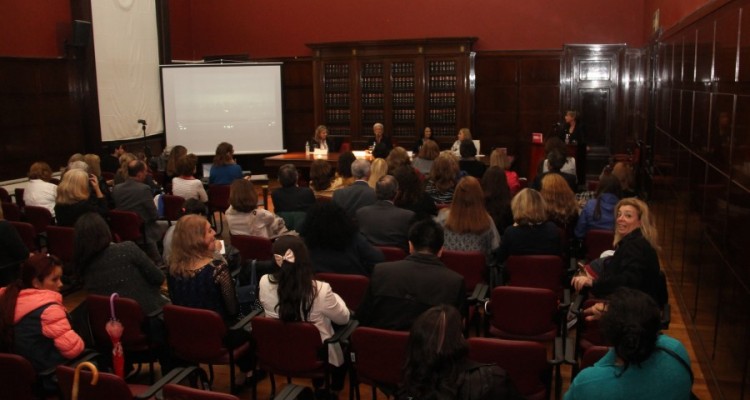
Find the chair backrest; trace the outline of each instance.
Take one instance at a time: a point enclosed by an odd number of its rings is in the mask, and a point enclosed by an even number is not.
[[[180,196],[164,194],[162,198],[164,206],[164,219],[171,221],[175,221],[179,219],[181,215],[182,208],[185,202],[184,198]]]
[[[0,188],[0,202],[7,203],[11,203],[12,201],[12,199],[9,193],[5,188],[1,187]]]
[[[566,271],[562,257],[555,255],[515,255],[508,257],[504,265],[509,277],[507,285],[512,286],[540,288],[548,289],[560,294],[562,290],[563,280]]]
[[[402,382],[402,368],[405,362],[409,332],[403,331],[393,331],[367,327],[357,327],[354,331],[351,338],[351,351],[354,360],[353,364],[357,372],[357,378],[364,383],[394,386]]]
[[[316,273],[315,280],[324,281],[330,284],[333,291],[343,299],[349,309],[356,311],[361,303],[369,285],[369,278],[362,275],[347,274],[327,273]]]
[[[302,211],[282,211],[275,213],[285,221],[285,225],[288,229],[293,230],[299,231],[306,218],[306,212]]]
[[[507,339],[514,339],[550,342],[556,336],[557,328],[555,321],[555,315],[558,310],[558,298],[555,292],[548,289],[503,286],[493,288],[488,309],[491,315],[490,320],[490,332],[495,336]]]
[[[209,185],[208,192],[208,205],[212,211],[218,211],[225,212],[229,206],[230,185]]]
[[[53,224],[54,221],[51,212],[47,208],[35,206],[26,206],[24,209],[24,217],[25,221],[33,225],[35,229],[37,234],[41,234],[46,232],[48,226]]]
[[[257,317],[252,320],[252,329],[251,333],[257,344],[257,355],[259,367],[270,372],[287,376],[298,376],[322,370],[327,362],[327,350],[321,351],[322,343],[318,329],[310,322],[284,322],[275,318]]]
[[[464,277],[465,287],[467,293],[472,293],[475,287],[480,283],[484,282],[487,275],[486,257],[484,253],[479,251],[459,251],[443,250],[440,259],[448,268],[456,272]]]
[[[138,351],[146,350],[149,346],[149,338],[144,330],[146,322],[146,317],[139,303],[132,299],[128,298],[119,297],[115,299],[115,313],[117,318],[124,328],[121,340],[125,352],[133,350]],[[109,296],[105,296],[89,294],[86,299],[87,304],[89,325],[98,349],[111,349],[111,340],[105,328],[106,324],[111,319],[110,302]]]
[[[33,226],[27,222],[13,221],[8,221],[15,229],[18,233],[27,249],[30,251],[35,251],[39,248],[36,243],[36,232]]]
[[[551,385],[552,367],[547,360],[547,350],[545,346],[536,342],[490,338],[473,337],[468,339],[469,349],[469,358],[477,362],[486,363],[495,363],[506,371],[508,376],[519,393],[528,399],[548,399]]]
[[[21,221],[21,213],[20,209],[18,205],[11,202],[7,202],[3,201],[1,207],[2,205],[2,210],[4,215],[4,219],[11,221]]]
[[[240,253],[243,260],[250,260],[254,259],[261,260],[270,260],[273,258],[272,243],[270,239],[262,237],[243,235],[230,235],[231,243]]]
[[[5,353],[0,353],[0,385],[3,398],[23,400],[35,398],[33,386],[37,376],[36,372],[30,362],[20,355]]]
[[[23,188],[15,188],[14,191],[15,198],[15,202],[19,207],[24,208],[25,206],[24,195],[25,189]]]
[[[50,225],[47,228],[47,248],[49,253],[54,255],[61,259],[64,263],[69,263],[73,261],[73,255],[74,239],[75,235],[74,228],[68,227]]]
[[[164,321],[167,333],[167,343],[177,357],[186,361],[199,362],[218,358],[227,351],[224,343],[224,338],[227,329],[224,322],[219,314],[213,311],[209,310],[178,306],[173,304],[168,304],[163,307]]]
[[[603,251],[613,249],[614,231],[608,230],[590,229],[592,230],[587,231],[584,241],[584,245],[586,249],[586,259],[590,261],[598,258]]]
[[[230,394],[218,392],[214,392],[207,390],[203,390],[181,385],[169,383],[165,385],[162,392],[164,400],[238,400],[239,398]]]
[[[406,251],[398,247],[392,246],[382,246],[378,245],[374,247],[379,248],[385,257],[385,260],[389,262],[392,261],[396,261],[403,260],[407,255]]]
[[[92,373],[87,370],[80,370],[78,400],[119,399],[134,399],[133,395],[125,380],[113,374],[99,371],[97,385],[91,385]],[[65,365],[59,365],[56,370],[56,374],[61,392],[65,400],[71,399],[71,395],[73,386],[75,369]]]
[[[136,213],[132,211],[118,210],[109,210],[109,223],[112,233],[118,235],[122,241],[137,241],[143,237],[143,222],[140,216]]]

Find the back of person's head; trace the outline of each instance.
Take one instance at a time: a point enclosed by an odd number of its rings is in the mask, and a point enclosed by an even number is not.
[[[232,144],[225,142],[221,142],[216,149],[215,156],[213,161],[214,165],[220,166],[232,163],[233,161],[234,150]]]
[[[181,210],[181,215],[186,215],[193,214],[208,217],[209,212],[207,206],[203,202],[196,198],[190,198],[185,201]]]
[[[446,220],[445,225],[446,229],[456,233],[468,233],[481,234],[491,227],[491,222],[484,205],[484,195],[480,183],[475,177],[468,176],[461,179],[456,186],[454,193],[453,200],[450,207],[450,212]]]
[[[567,154],[567,147],[563,140],[562,140],[557,136],[550,136],[545,142],[544,146],[546,155],[555,150],[559,151],[563,154]]]
[[[614,166],[611,174],[619,179],[622,190],[634,190],[634,176],[632,167],[629,163],[621,162],[617,162]]]
[[[375,189],[377,200],[386,200],[393,201],[398,193],[399,188],[398,181],[391,175],[384,175],[377,181]]]
[[[388,164],[386,160],[382,158],[375,158],[372,162],[370,167],[370,171],[368,179],[368,183],[371,187],[375,188],[378,180],[382,177],[388,174],[389,168]]]
[[[88,167],[88,171],[95,176],[100,177],[101,175],[101,159],[97,154],[93,154],[89,153],[84,155],[84,161]]]
[[[70,162],[67,167],[67,171],[76,170],[81,170],[87,173],[89,173],[89,167],[87,163],[86,165],[86,162],[81,159],[82,160],[78,160]]]
[[[495,148],[490,155],[490,167],[495,166],[502,168],[504,170],[508,169],[508,159],[506,154],[507,150],[499,149],[501,148]]]
[[[603,194],[607,193],[616,195],[619,199],[622,196],[621,186],[619,180],[615,177],[611,175],[603,175],[599,181],[596,193],[597,197],[599,197]]]
[[[286,188],[296,186],[298,179],[298,173],[296,167],[292,164],[283,164],[279,169],[278,174],[278,178],[281,186]]]
[[[112,155],[123,146],[120,142],[107,142],[106,146],[105,147],[107,154]]]
[[[548,218],[561,223],[566,222],[573,216],[578,214],[578,206],[575,194],[570,188],[565,178],[561,175],[552,173],[544,175],[541,181],[541,188],[540,192],[545,202]]]
[[[386,159],[387,164],[388,168],[388,172],[391,173],[397,168],[403,165],[410,165],[411,163],[408,153],[403,147],[397,146],[391,150]]]
[[[100,253],[108,247],[112,241],[112,237],[110,229],[103,217],[97,213],[90,212],[82,215],[77,219],[74,225],[74,257],[77,273],[80,277],[84,276],[89,265]]]
[[[251,181],[244,179],[235,179],[230,186],[229,202],[233,209],[238,211],[247,213],[257,208],[258,199],[258,195]]]
[[[411,328],[407,345],[403,384],[400,390],[402,394],[401,398],[430,399],[446,399],[457,398],[458,387],[457,382],[463,360],[468,357],[468,345],[462,333],[462,317],[455,307],[448,305],[440,305],[428,309],[417,318]]]
[[[58,186],[56,203],[63,204],[71,204],[88,199],[89,197],[89,177],[86,171],[78,169],[68,170],[62,177],[62,180]]]
[[[312,188],[317,191],[321,191],[326,190],[331,187],[331,165],[325,160],[316,159],[311,163],[310,170],[310,178],[311,182],[310,184]]]
[[[332,202],[317,203],[308,209],[305,219],[300,229],[300,234],[304,238],[306,245],[310,248],[330,249],[340,251],[346,250],[352,242],[358,233],[358,227],[340,206]]]
[[[52,177],[52,171],[50,166],[45,162],[34,162],[31,166],[28,173],[28,177],[30,180],[35,179],[39,179],[46,182],[50,181]]]
[[[128,165],[128,176],[132,178],[135,177],[140,173],[145,171],[146,167],[145,163],[139,160],[133,160],[135,161],[131,161]]]
[[[352,151],[348,151],[340,154],[339,159],[337,165],[337,171],[340,176],[346,178],[352,177],[352,165],[356,158],[356,157]]]
[[[197,159],[195,156],[188,155],[186,154],[178,159],[176,163],[176,174],[180,176],[192,176],[196,169],[196,165]]]
[[[175,145],[170,151],[167,163],[166,172],[167,174],[172,176],[178,173],[177,170],[177,160],[186,155],[187,155],[187,148],[181,145]]]
[[[425,139],[422,145],[419,150],[418,157],[425,160],[434,160],[440,154],[440,150],[438,144],[433,140],[429,139]]]
[[[316,288],[313,282],[314,277],[313,266],[309,253],[302,239],[296,236],[284,235],[274,241],[272,249],[274,256],[274,263],[279,269],[272,274],[271,282],[276,283],[279,300],[276,309],[280,319],[288,322],[309,320],[309,316],[316,293]]]
[[[455,186],[460,170],[458,163],[454,155],[446,153],[441,153],[433,162],[430,172],[430,180],[432,180],[435,186],[441,191],[449,190]]]
[[[369,177],[370,171],[370,162],[364,159],[356,159],[351,165],[351,170],[352,176],[356,179],[365,179]]]
[[[528,188],[524,188],[517,194],[513,198],[511,202],[511,207],[515,223],[519,225],[534,225],[542,223],[547,219],[546,209],[546,205],[542,196],[538,191]]]
[[[444,233],[443,229],[438,223],[431,219],[427,219],[414,223],[410,228],[408,234],[408,239],[415,252],[428,252],[437,255],[443,247],[444,241]]]
[[[472,139],[465,139],[460,142],[459,150],[462,158],[468,158],[475,157],[477,153],[477,149]]]
[[[75,153],[69,157],[68,162],[67,164],[69,165],[74,162],[79,161],[83,161],[84,159],[84,157],[82,153]]]
[[[650,357],[655,348],[657,338],[660,332],[661,318],[660,309],[652,297],[636,289],[621,287],[608,297],[607,311],[603,314],[599,322],[600,329],[605,338],[612,344],[618,356],[625,364],[625,369],[631,364],[639,365]]]
[[[400,207],[408,207],[418,203],[423,193],[423,186],[419,176],[413,167],[409,166],[401,166],[394,171],[393,175],[398,183],[398,194],[395,200],[395,204]]]
[[[486,171],[481,180],[481,186],[484,193],[485,204],[490,212],[490,205],[500,208],[504,208],[510,205],[511,195],[505,172],[500,166],[491,166]]]
[[[554,172],[559,172],[565,164],[567,160],[565,154],[557,150],[553,150],[547,155],[547,159],[549,164],[549,171]]]
[[[211,229],[206,218],[200,215],[188,214],[180,218],[175,225],[169,262],[169,271],[172,276],[188,276],[190,268],[195,261],[204,258],[211,258],[213,253],[206,241],[207,230]]]

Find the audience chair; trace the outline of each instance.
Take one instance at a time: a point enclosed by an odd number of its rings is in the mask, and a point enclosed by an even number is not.
[[[469,358],[479,363],[493,363],[504,369],[507,373],[514,386],[523,397],[530,400],[548,400],[551,392],[552,367],[547,358],[547,350],[543,344],[529,341],[506,340],[494,338],[485,338],[473,337],[468,339],[469,351]]]
[[[306,212],[302,211],[285,211],[283,212],[277,212],[275,214],[284,219],[285,225],[288,229],[293,230],[299,231],[306,217]]]
[[[1,187],[0,188],[0,202],[5,203],[11,203],[13,202],[12,198],[9,193],[5,188]]]
[[[81,369],[79,378],[78,395],[78,400],[95,400],[106,399],[110,400],[131,399],[152,399],[167,383],[178,383],[188,378],[198,370],[194,367],[189,368],[176,368],[172,370],[156,383],[150,386],[135,384],[128,384],[125,380],[114,374],[99,371],[97,381],[94,385],[92,381],[94,375],[91,371]],[[57,367],[57,377],[64,400],[70,400],[74,383],[75,369],[69,366],[62,365]]]
[[[150,315],[144,313],[139,303],[130,298],[118,297],[114,302],[116,315],[124,328],[121,342],[127,363],[137,363],[138,367],[133,374],[138,375],[141,370],[142,363],[148,363],[149,369],[150,382],[154,383],[154,362],[158,360],[158,347],[149,334],[149,319],[159,317],[161,310]],[[109,296],[89,294],[86,299],[89,324],[97,351],[103,354],[110,354],[112,349],[111,339],[106,331],[105,327],[111,316]]]
[[[143,221],[139,215],[133,211],[117,210],[109,210],[109,224],[113,235],[117,235],[121,241],[132,241],[137,243],[145,241],[144,225]]]
[[[12,221],[22,221],[22,215],[20,209],[18,205],[11,202],[6,202],[2,201],[2,209],[5,220]]]
[[[27,222],[13,221],[8,221],[15,229],[18,233],[22,240],[24,244],[30,252],[36,252],[39,248],[37,244],[36,237],[36,232],[33,226]]]
[[[467,317],[467,328],[472,322],[479,336],[481,322],[478,303],[486,298],[489,287],[486,282],[486,277],[488,273],[485,253],[478,251],[459,251],[443,250],[440,259],[448,268],[463,276],[464,280],[467,297],[466,304],[468,308]]]
[[[549,289],[557,293],[561,299],[566,270],[563,260],[560,256],[554,255],[515,255],[509,257],[504,264],[508,277],[507,285],[511,286]]]
[[[612,230],[606,230],[592,229],[587,232],[584,241],[584,246],[586,250],[586,254],[585,257],[587,262],[598,259],[603,251],[613,249],[614,233]]]
[[[37,398],[35,391],[35,383],[37,379],[37,374],[30,362],[22,356],[8,353],[0,353],[0,385],[3,395],[0,397],[17,400],[31,400]]]
[[[23,188],[15,188],[14,191],[15,202],[22,210],[25,206],[24,195],[25,189]]]
[[[242,235],[230,235],[230,239],[231,243],[240,253],[242,260],[273,260],[272,244],[271,240],[267,238],[254,236]]]
[[[397,261],[402,260],[407,257],[407,252],[401,248],[394,246],[385,246],[377,245],[373,247],[377,247],[383,254],[386,262]]]
[[[162,199],[164,207],[164,215],[163,219],[167,221],[169,226],[171,226],[172,221],[177,221],[181,217],[183,206],[186,200],[182,197],[174,195],[165,194],[162,195]]]
[[[360,396],[359,383],[370,384],[372,391],[372,399],[376,399],[378,388],[390,397],[403,379],[401,371],[406,359],[406,354],[409,331],[393,331],[367,327],[359,327],[352,333],[350,356],[351,363],[350,386],[350,400],[355,396],[359,400]]]
[[[294,384],[287,384],[279,393],[273,400],[314,400],[315,398],[314,392],[311,388]]]
[[[327,273],[315,273],[315,279],[329,283],[333,291],[343,299],[349,309],[356,312],[364,297],[369,285],[369,278],[362,275],[347,274]]]
[[[210,221],[212,221],[215,230],[217,234],[221,234],[223,230],[223,215],[229,207],[230,185],[209,185],[208,190],[208,204],[210,215]],[[218,213],[219,217],[218,224],[215,218],[215,213]]]
[[[58,257],[63,263],[64,274],[67,276],[74,276],[74,263],[73,254],[75,233],[74,228],[51,225],[47,227],[47,252]],[[62,290],[67,293],[70,290],[78,287],[75,285]]]
[[[48,226],[50,225],[54,225],[54,219],[51,213],[47,208],[34,206],[25,206],[23,214],[23,219],[33,225],[37,235],[38,236],[45,234]]]
[[[328,358],[328,345],[346,340],[357,325],[357,321],[351,320],[346,327],[340,330],[329,339],[322,341],[318,329],[311,322],[285,322],[275,318],[257,317],[252,320],[252,335],[256,345],[256,350],[258,369],[268,372],[271,382],[271,396],[275,396],[276,388],[274,375],[282,375],[287,377],[287,383],[291,383],[291,377],[315,379],[323,379],[324,389],[327,393],[330,389],[330,376]],[[257,385],[253,385],[252,399],[257,399]]]
[[[257,313],[250,314],[231,327],[227,327],[220,315],[214,311],[167,304],[163,309],[164,321],[167,333],[167,342],[174,356],[181,360],[196,364],[209,364],[209,386],[213,383],[214,377],[213,364],[229,365],[230,387],[233,392],[237,390],[235,375],[235,363],[239,358],[248,355],[251,348],[249,342],[240,343],[231,348],[225,340],[225,338],[231,330],[240,334]]]
[[[162,395],[164,400],[239,400],[239,398],[233,395],[219,392],[214,392],[207,390],[203,390],[177,384],[169,383],[164,386]]]

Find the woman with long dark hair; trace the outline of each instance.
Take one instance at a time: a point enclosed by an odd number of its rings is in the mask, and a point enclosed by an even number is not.
[[[404,378],[396,396],[398,400],[416,399],[423,400],[488,400],[520,398],[508,379],[504,370],[495,365],[478,363],[468,359],[468,345],[462,333],[462,317],[455,307],[448,305],[440,305],[428,309],[415,321],[411,329],[407,346],[407,358],[404,368]]]
[[[481,186],[484,193],[485,203],[485,207],[494,222],[497,229],[500,233],[504,232],[507,227],[513,225],[513,214],[510,206],[512,198],[506,175],[502,168],[495,166],[488,168],[481,180]]]
[[[235,162],[234,155],[234,150],[232,145],[226,142],[222,142],[217,146],[212,166],[210,170],[209,180],[209,184],[227,185],[232,183],[235,179],[239,179],[243,177],[242,167]]]
[[[394,204],[398,207],[413,211],[415,214],[415,220],[420,220],[432,217],[437,215],[437,208],[429,195],[424,190],[424,184],[420,178],[417,171],[412,166],[402,166],[393,171],[393,176],[397,179],[399,189]],[[426,143],[423,148],[430,146]]]
[[[315,280],[311,261],[304,242],[299,237],[289,236],[282,236],[273,243],[274,262],[278,269],[272,274],[267,274],[262,277],[259,284],[259,297],[266,316],[272,318],[278,318],[286,322],[297,322],[304,321],[313,323],[320,332],[321,340],[325,340],[333,336],[332,322],[341,325],[348,323],[350,313],[344,301],[333,291],[328,283]],[[344,357],[339,344],[329,345],[329,364],[339,368],[334,368],[331,390],[335,392],[343,388],[345,374]]]

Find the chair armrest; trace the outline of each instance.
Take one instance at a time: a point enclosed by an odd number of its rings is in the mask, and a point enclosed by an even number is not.
[[[183,368],[180,367],[172,369],[169,373],[164,376],[158,381],[152,385],[145,391],[135,396],[136,399],[148,399],[153,397],[167,384],[172,383],[176,384],[182,381],[197,370],[203,371],[198,367],[192,366]]]
[[[559,305],[559,309],[562,310],[567,310],[571,305],[571,294],[570,289],[564,289],[563,292],[563,299],[561,303]]]
[[[348,342],[349,338],[353,332],[359,325],[359,321],[352,319],[350,319],[348,323],[341,329],[334,333],[334,335],[330,338],[325,340],[323,344],[328,344],[340,342]]]
[[[479,283],[475,288],[471,296],[467,298],[467,303],[471,304],[474,303],[478,303],[486,298],[487,294],[489,290],[489,286],[483,283]]]
[[[250,323],[251,319],[263,313],[263,309],[256,309],[258,310],[253,310],[251,313],[244,317],[239,321],[229,328],[229,330],[233,330],[235,331],[243,329],[244,327]]]
[[[64,365],[74,368],[79,364],[83,362],[89,361],[90,362],[100,355],[99,353],[94,350],[90,349],[84,349],[82,353],[77,357],[73,359],[65,361]],[[39,375],[43,377],[54,376],[56,372],[56,366],[52,367],[40,372]]]
[[[575,350],[576,346],[574,338],[567,337],[565,338],[564,361],[565,364],[574,365],[578,364],[575,355]]]
[[[563,363],[564,359],[564,339],[559,336],[554,338],[554,358],[548,361],[549,364],[554,365],[558,365]]]

